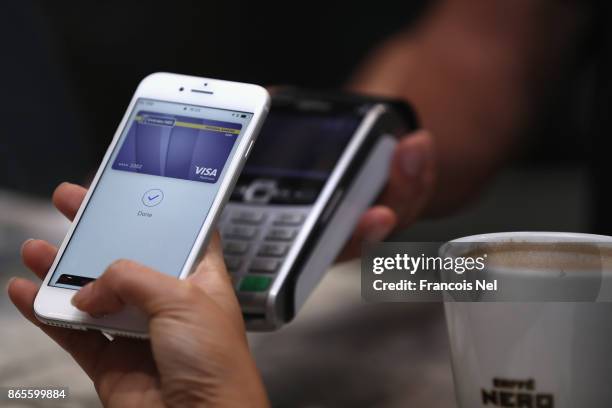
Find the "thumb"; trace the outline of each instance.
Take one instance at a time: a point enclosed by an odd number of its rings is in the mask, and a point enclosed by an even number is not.
[[[219,233],[216,231],[207,247],[204,255],[194,273],[186,279],[201,289],[222,309],[233,319],[242,322],[242,314],[239,303],[236,297],[232,280],[227,270],[223,256],[221,239]]]
[[[126,260],[119,260],[110,265],[100,278],[86,285],[73,296],[72,303],[77,308],[94,316],[100,316],[119,312],[127,305],[133,306],[140,310],[148,316],[152,317],[167,309],[171,305],[181,301],[191,302],[201,298],[205,301],[207,297],[203,292],[188,282],[153,270],[135,262]]]
[[[405,228],[412,224],[422,213],[434,192],[436,175],[434,142],[430,132],[420,130],[402,139],[397,146],[392,161],[388,183],[380,197],[379,204],[385,205],[392,209],[396,214],[399,228]]]

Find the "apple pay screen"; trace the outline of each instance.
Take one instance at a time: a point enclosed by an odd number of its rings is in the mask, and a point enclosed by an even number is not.
[[[49,282],[51,286],[76,289],[100,276],[113,261],[124,258],[133,260],[177,278],[184,265],[217,193],[230,158],[239,143],[239,139],[253,116],[249,113],[139,98],[103,172],[87,206]]]

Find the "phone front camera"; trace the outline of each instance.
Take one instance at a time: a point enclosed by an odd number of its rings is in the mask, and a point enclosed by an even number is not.
[[[180,87],[179,90],[180,91],[182,92],[184,89],[184,87]]]

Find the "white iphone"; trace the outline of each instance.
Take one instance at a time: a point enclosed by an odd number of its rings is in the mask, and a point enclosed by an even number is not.
[[[155,73],[145,78],[138,87],[82,204],[35,299],[34,308],[37,318],[47,324],[78,329],[99,329],[111,334],[141,337],[147,336],[147,320],[137,311],[129,308],[117,314],[95,318],[74,308],[70,302],[77,289],[100,276],[114,260],[129,259],[178,278],[185,278],[193,269],[213,230],[216,220],[229,196],[269,108],[269,94],[264,88],[254,85],[166,73]]]

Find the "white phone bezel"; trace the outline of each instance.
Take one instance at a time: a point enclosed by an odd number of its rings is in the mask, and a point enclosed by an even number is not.
[[[52,265],[43,281],[34,303],[35,316],[44,323],[53,324],[61,323],[74,328],[92,328],[117,333],[147,333],[146,323],[138,312],[129,309],[117,314],[100,318],[94,318],[72,306],[70,301],[76,290],[49,286],[48,282],[53,274],[92,194],[119,140],[137,100],[143,98],[232,110],[252,113],[253,115],[229,163],[218,192],[178,278],[183,279],[191,273],[193,268],[210,236],[211,227],[220,213],[231,192],[231,187],[235,181],[243,164],[250,145],[255,139],[269,109],[270,99],[268,92],[260,86],[249,84],[167,73],[154,73],[143,79],[136,90],[98,169],[89,189],[60,247]]]

